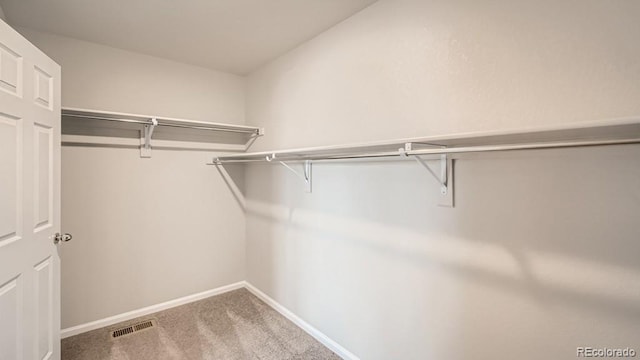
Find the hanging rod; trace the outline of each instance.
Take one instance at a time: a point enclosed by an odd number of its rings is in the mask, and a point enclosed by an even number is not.
[[[316,161],[329,160],[342,160],[368,158],[378,158],[393,157],[413,155],[432,155],[470,153],[523,150],[545,149],[598,146],[611,145],[636,144],[640,144],[640,138],[635,138],[631,139],[605,140],[566,142],[537,143],[525,144],[499,145],[483,145],[460,147],[454,147],[430,149],[419,149],[407,151],[396,151],[344,154],[324,155],[300,155],[288,154],[280,157],[277,152],[271,154],[273,160],[284,161],[301,161],[312,160]],[[245,154],[225,156],[221,156],[214,159],[215,163],[246,163],[268,161],[264,158],[243,158],[241,157],[253,154]]]
[[[307,191],[311,193],[311,166],[313,161],[319,161],[376,158],[394,158],[415,159],[438,182],[440,192],[438,206],[454,207],[454,161],[451,155],[467,153],[569,148],[629,144],[640,144],[640,119],[622,119],[617,121],[598,122],[574,127],[566,126],[517,132],[503,132],[464,134],[446,136],[391,140],[373,143],[356,144],[276,151],[259,152],[218,156],[209,164],[221,167],[225,164],[266,162],[282,164],[304,180]],[[434,168],[420,157],[430,155],[439,157],[439,166]],[[287,163],[304,162],[305,166],[304,177]]]
[[[153,125],[153,119],[157,119],[157,126],[203,130],[249,134],[256,136],[262,135],[262,131],[260,128],[240,125],[236,125],[215,123],[202,122],[190,120],[184,120],[163,118],[150,116],[146,119],[140,119],[140,117],[147,117],[140,115],[131,115],[116,113],[111,113],[66,108],[61,110],[64,117],[70,117],[106,121],[138,124],[149,125]]]
[[[375,143],[320,147],[303,149],[249,153],[219,156],[213,159],[213,163],[248,163],[275,160],[279,161],[334,160],[372,158],[384,158],[402,156],[440,155],[469,153],[526,150],[633,144],[640,144],[640,119],[624,119],[616,121],[596,122],[574,127],[568,126],[521,132],[503,132],[468,134],[447,136],[391,140]]]

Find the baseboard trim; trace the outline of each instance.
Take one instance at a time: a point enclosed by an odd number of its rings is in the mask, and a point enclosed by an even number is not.
[[[359,360],[359,358],[355,355],[320,331],[299,317],[282,305],[267,295],[251,284],[245,281],[245,287],[252,293],[288,319],[294,323],[325,346],[341,357],[346,360]]]
[[[93,330],[112,325],[117,323],[153,313],[170,308],[200,300],[209,297],[241,288],[246,287],[246,283],[243,281],[198,293],[175,299],[169,301],[135,310],[98,320],[64,329],[61,330],[61,338],[65,338]]]

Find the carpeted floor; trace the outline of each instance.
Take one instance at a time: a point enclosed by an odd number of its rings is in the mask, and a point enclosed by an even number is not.
[[[278,359],[340,359],[338,356],[245,289],[239,289],[230,292],[111,326],[63,339],[62,344],[62,360],[144,360],[185,359],[191,360],[210,359]],[[156,326],[128,335],[112,339],[110,331],[149,319],[156,320]]]

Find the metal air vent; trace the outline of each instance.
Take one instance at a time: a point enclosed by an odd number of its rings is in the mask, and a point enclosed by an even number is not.
[[[114,330],[111,333],[111,338],[113,339],[133,334],[134,333],[151,328],[156,326],[155,320],[148,320],[141,322],[125,327]]]

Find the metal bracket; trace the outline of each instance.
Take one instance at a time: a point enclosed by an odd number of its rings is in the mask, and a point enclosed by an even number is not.
[[[440,185],[440,192],[442,196],[441,200],[438,205],[448,207],[453,207],[453,160],[446,154],[441,154],[439,159],[440,167],[439,171],[432,169],[426,161],[417,155],[410,155],[407,153],[413,150],[412,143],[406,143],[404,148],[400,148],[399,151],[401,155],[406,157],[411,156],[424,168],[425,168]]]
[[[248,151],[249,149],[259,137],[264,136],[265,132],[265,129],[263,128],[258,128],[256,132],[250,136],[246,143],[245,144],[245,151]]]
[[[305,186],[305,190],[308,194],[312,192],[312,164],[311,160],[305,160],[303,166],[303,172],[301,173],[297,171],[293,168],[284,162],[279,160],[279,163],[292,172],[304,182]]]
[[[146,158],[151,158],[151,140],[155,127],[159,124],[156,118],[151,119],[152,124],[144,125],[144,131],[143,129],[144,137],[144,142],[141,146],[141,157]]]
[[[305,186],[305,191],[311,194],[312,190],[312,160],[305,160],[303,166],[303,172],[301,173],[297,171],[283,161],[277,161],[282,165],[293,173],[304,182]],[[265,156],[265,161],[270,162],[277,158],[274,152],[273,154]]]
[[[436,173],[423,159],[416,155],[413,155],[413,158],[429,172],[433,177],[440,185],[440,191],[442,195],[446,195],[448,191],[447,182],[447,156],[447,154],[440,155],[440,174],[436,174]]]

